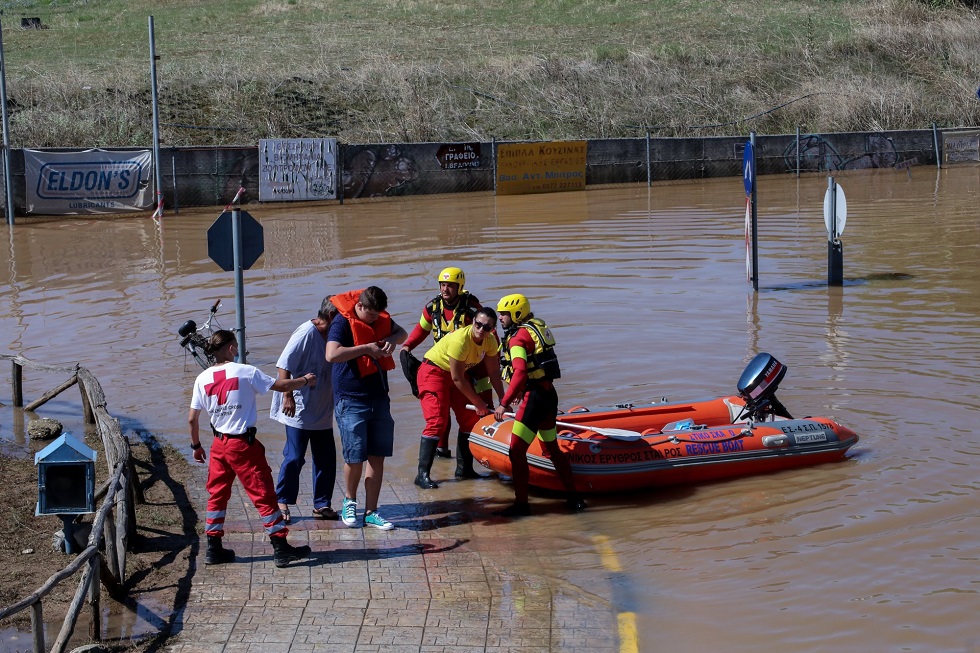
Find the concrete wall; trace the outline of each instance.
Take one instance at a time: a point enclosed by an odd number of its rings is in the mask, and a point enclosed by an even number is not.
[[[341,145],[343,200],[367,197],[493,191],[493,142],[478,143],[480,158],[477,166],[444,170],[438,157],[443,143]],[[649,174],[652,181],[739,176],[746,136],[703,138],[600,139],[588,141],[587,184],[646,183]],[[793,173],[797,169],[797,151],[802,172],[819,172],[914,165],[936,165],[937,157],[932,130],[801,135],[798,147],[796,135],[756,136],[757,171],[759,175]],[[230,202],[241,185],[246,188],[245,200],[258,198],[258,145],[249,147],[160,148],[165,207],[220,206]],[[22,214],[25,204],[24,150],[13,149],[11,166],[16,214]]]

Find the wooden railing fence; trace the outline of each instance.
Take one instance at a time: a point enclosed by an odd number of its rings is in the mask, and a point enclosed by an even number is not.
[[[78,588],[70,605],[62,627],[50,650],[54,653],[64,652],[87,598],[90,609],[89,637],[96,640],[101,639],[101,586],[105,586],[111,595],[121,598],[126,594],[126,555],[128,544],[136,529],[136,504],[144,502],[128,440],[123,436],[118,420],[109,415],[105,395],[96,377],[87,369],[77,364],[62,366],[42,364],[16,355],[0,354],[0,359],[12,361],[12,397],[14,407],[32,411],[75,384],[79,385],[85,423],[94,424],[101,439],[110,478],[96,493],[96,498],[105,497],[96,515],[86,548],[66,567],[52,576],[35,592],[14,604],[0,610],[0,620],[27,609],[31,610],[33,653],[44,653],[45,645],[42,600],[60,583],[82,569]],[[23,401],[23,372],[25,368],[43,372],[69,374],[68,379],[25,407]]]

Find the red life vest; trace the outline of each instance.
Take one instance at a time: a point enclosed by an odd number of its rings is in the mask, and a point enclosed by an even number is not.
[[[347,319],[351,327],[355,346],[376,343],[390,336],[392,331],[392,321],[390,315],[387,311],[381,311],[376,321],[372,324],[368,324],[356,317],[355,306],[363,290],[353,290],[335,295],[330,299],[339,313]],[[392,356],[384,356],[376,360],[367,355],[362,355],[355,360],[361,379],[382,369],[389,372],[396,367]]]

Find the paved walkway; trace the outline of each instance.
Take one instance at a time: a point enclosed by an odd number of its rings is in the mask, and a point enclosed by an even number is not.
[[[559,499],[535,499],[540,514],[514,521],[493,515],[513,495],[497,479],[443,483],[439,489],[424,492],[415,487],[404,470],[387,470],[379,511],[398,526],[394,531],[347,527],[341,522],[323,522],[311,518],[309,471],[307,467],[288,539],[295,544],[309,543],[313,550],[311,559],[280,570],[272,563],[272,551],[257,514],[238,484],[227,514],[225,546],[236,551],[234,564],[205,567],[203,535],[189,603],[177,620],[179,633],[168,650],[174,653],[428,652],[618,651],[617,616],[611,605],[615,575],[606,573],[589,538],[576,532],[581,515],[566,514]],[[437,480],[452,474],[455,461],[437,461],[433,471]],[[203,480],[192,492],[200,515],[204,514]],[[561,550],[561,569],[557,569],[552,552]],[[268,447],[275,474],[280,460]],[[569,539],[580,538],[582,545],[569,546]]]

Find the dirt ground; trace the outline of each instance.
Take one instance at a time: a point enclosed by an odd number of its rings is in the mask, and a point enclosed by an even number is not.
[[[162,447],[152,440],[136,441],[130,438],[140,481],[147,503],[137,506],[137,536],[132,540],[127,559],[128,599],[117,603],[104,588],[101,598],[112,614],[136,610],[142,595],[152,596],[154,612],[163,615],[158,632],[150,633],[140,639],[103,643],[108,649],[146,652],[158,650],[165,645],[176,608],[185,602],[190,589],[193,554],[199,542],[196,512],[184,488],[192,481],[190,465],[182,455],[170,446]],[[47,579],[71,562],[70,556],[53,548],[53,534],[62,528],[59,517],[35,517],[37,473],[32,457],[13,457],[0,453],[0,513],[6,526],[0,542],[0,607],[9,606],[40,588]],[[43,602],[44,619],[49,624],[61,621],[78,586],[80,572],[59,584]],[[25,633],[30,633],[30,609],[0,622],[0,629],[14,628]],[[88,624],[83,607],[82,616],[70,643],[70,648],[88,643]],[[97,471],[97,487],[103,482],[107,472],[103,463]],[[48,645],[58,634],[49,628]],[[48,443],[37,443],[38,450]]]

